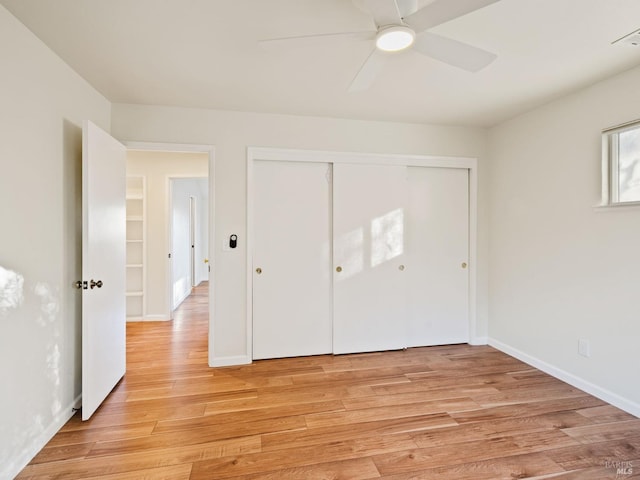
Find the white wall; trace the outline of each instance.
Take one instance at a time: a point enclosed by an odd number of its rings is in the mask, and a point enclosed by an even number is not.
[[[0,479],[12,478],[33,456],[71,415],[74,403],[81,392],[80,325],[81,292],[73,288],[73,282],[81,278],[81,128],[83,119],[89,119],[108,131],[110,124],[110,104],[56,56],[0,5],[0,169],[0,327],[0,379],[2,391],[0,395]]]
[[[206,177],[208,173],[208,154],[195,152],[164,152],[137,150],[130,150],[127,154],[127,175],[143,175],[146,180],[146,237],[146,257],[144,263],[146,269],[145,304],[146,319],[167,320],[171,318],[170,278],[168,253],[170,252],[169,239],[169,178],[194,177]]]
[[[490,131],[491,166],[490,197],[490,335],[492,344],[534,363],[640,416],[640,314],[640,208],[631,207],[602,210],[593,207],[600,202],[601,129],[640,117],[640,68],[636,68],[514,119]],[[578,355],[578,342],[580,338],[590,340],[591,358]]]
[[[471,336],[484,337],[487,331],[487,200],[485,153],[486,131],[481,129],[346,120],[325,118],[231,112],[209,110],[113,104],[112,127],[116,138],[126,141],[167,142],[216,145],[216,170],[213,174],[215,185],[215,263],[212,267],[216,297],[214,303],[215,324],[210,332],[210,360],[217,364],[231,363],[245,360],[249,357],[246,342],[246,150],[248,146],[276,147],[359,152],[466,156],[479,158],[479,221],[478,298],[477,302],[478,328]],[[238,234],[238,248],[233,251],[223,251],[222,246],[232,232]]]
[[[208,278],[208,274],[204,260],[208,255],[208,243],[207,239],[208,223],[208,180],[204,178],[173,178],[171,182],[172,219],[171,223],[172,237],[172,276],[173,306],[174,310],[191,292],[192,284],[197,285]],[[194,274],[192,279],[191,264],[191,218],[190,202],[192,197],[195,203],[194,234]]]

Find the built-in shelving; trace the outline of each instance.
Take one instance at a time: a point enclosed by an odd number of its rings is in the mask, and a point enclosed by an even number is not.
[[[144,319],[145,314],[145,265],[145,179],[141,176],[127,176],[126,202],[126,310],[127,320],[131,321]]]

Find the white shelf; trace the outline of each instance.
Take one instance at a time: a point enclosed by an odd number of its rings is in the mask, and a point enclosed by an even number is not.
[[[145,279],[146,275],[145,260],[145,225],[146,219],[145,196],[145,176],[127,176],[126,182],[127,234],[127,267],[126,314],[128,321],[145,319]]]

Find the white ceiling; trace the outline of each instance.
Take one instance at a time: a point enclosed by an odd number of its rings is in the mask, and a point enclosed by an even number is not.
[[[385,70],[368,91],[348,94],[348,85],[373,46],[369,41],[347,37],[308,42],[304,47],[263,48],[257,41],[268,38],[374,29],[371,17],[347,0],[2,0],[0,2],[111,102],[149,104],[453,125],[492,126],[535,106],[640,64],[640,47],[610,43],[640,27],[640,0],[503,0],[430,30],[498,54],[498,59],[479,73],[469,73],[409,51],[390,58]]]

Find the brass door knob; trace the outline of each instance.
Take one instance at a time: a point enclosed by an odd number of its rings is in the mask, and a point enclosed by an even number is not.
[[[404,271],[405,267],[404,265],[401,265],[398,267],[400,271]]]
[[[462,268],[465,269],[467,268],[467,263],[465,262],[464,261],[461,265]]]
[[[261,274],[262,273],[262,269],[260,268],[256,268],[256,272],[257,274]]]
[[[101,280],[95,281],[92,278],[89,285],[91,289],[96,288],[94,287],[100,288],[103,286],[103,282]]]
[[[336,268],[336,272],[340,273],[341,271],[342,273],[342,268],[341,266],[337,266]]]

